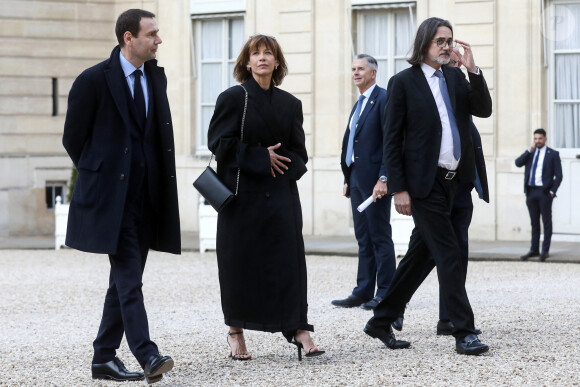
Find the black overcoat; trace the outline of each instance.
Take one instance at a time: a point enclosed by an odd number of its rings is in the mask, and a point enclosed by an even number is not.
[[[95,253],[115,254],[130,180],[132,144],[130,134],[136,124],[130,115],[126,91],[126,82],[119,58],[120,49],[117,45],[113,50],[110,58],[86,70],[78,76],[70,90],[63,137],[63,144],[79,173],[70,205],[67,230],[66,245],[79,250]],[[156,59],[145,62],[145,70],[154,102],[154,123],[151,130],[145,133],[144,152],[156,153],[160,164],[149,168],[156,171],[157,191],[150,196],[160,198],[159,202],[154,204],[157,208],[150,244],[151,249],[179,254],[181,249],[173,129],[169,105],[166,93],[167,80],[162,67],[158,67]]]
[[[301,102],[290,94],[275,87],[265,92],[252,77],[244,85],[249,95],[242,142],[240,132],[244,106],[244,90],[239,85],[229,88],[218,97],[208,133],[208,147],[216,156],[218,177],[234,191],[236,187],[238,167],[240,171],[238,195],[231,204],[218,215],[217,250],[222,306],[226,325],[270,332],[291,331],[297,329],[314,330],[307,322],[306,269],[302,231],[302,213],[296,181],[306,172],[307,153],[305,147],[305,136],[302,126],[303,118]],[[287,172],[272,178],[268,147],[281,142],[282,146],[277,152],[292,159]]]

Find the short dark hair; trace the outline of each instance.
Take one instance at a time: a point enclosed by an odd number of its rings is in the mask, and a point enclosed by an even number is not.
[[[453,35],[453,29],[449,21],[435,17],[431,17],[431,18],[424,20],[419,27],[416,34],[411,57],[407,61],[412,65],[418,65],[424,62],[428,51],[434,37],[439,27],[446,27],[450,29]]]
[[[125,32],[129,31],[134,37],[138,37],[140,29],[140,20],[143,18],[155,18],[155,14],[151,12],[145,10],[139,9],[130,9],[119,15],[116,23],[115,30],[116,36],[120,47],[124,47],[124,36]]]
[[[544,136],[545,138],[546,136],[546,132],[543,128],[539,128],[534,131],[534,135],[536,134],[540,134]]]
[[[378,64],[376,59],[370,55],[366,54],[357,54],[355,57],[355,59],[366,59],[366,60],[368,64],[371,69],[378,70]]]
[[[273,71],[272,77],[272,81],[276,86],[281,84],[288,71],[287,64],[286,62],[280,46],[276,39],[272,36],[258,34],[250,37],[243,47],[236,61],[233,73],[234,77],[238,82],[243,83],[247,81],[252,76],[250,71],[247,71],[247,64],[249,61],[251,53],[252,52],[258,49],[263,45],[271,51],[278,62],[278,68]]]

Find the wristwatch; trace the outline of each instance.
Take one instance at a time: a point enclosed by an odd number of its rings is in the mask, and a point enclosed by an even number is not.
[[[387,177],[383,175],[384,176],[380,176],[379,178],[379,182],[380,181],[384,183],[388,182],[387,181]]]

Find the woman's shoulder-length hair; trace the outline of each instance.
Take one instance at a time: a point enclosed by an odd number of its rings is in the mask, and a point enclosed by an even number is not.
[[[281,84],[288,71],[287,65],[281,48],[276,39],[272,36],[258,34],[250,37],[243,47],[236,61],[233,73],[234,77],[238,82],[243,83],[247,81],[252,76],[250,71],[247,70],[247,65],[250,59],[251,53],[258,50],[263,45],[271,51],[278,62],[278,68],[274,70],[272,77],[272,81],[276,87]]]

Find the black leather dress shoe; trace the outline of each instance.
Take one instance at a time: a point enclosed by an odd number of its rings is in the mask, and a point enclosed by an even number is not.
[[[363,331],[368,335],[374,338],[377,338],[383,342],[388,348],[393,349],[402,349],[410,347],[410,342],[406,341],[398,340],[397,341],[393,333],[390,325],[386,328],[378,328],[374,327],[367,323]]]
[[[539,260],[542,262],[543,262],[549,257],[549,253],[546,251],[540,254]]]
[[[453,333],[454,328],[454,324],[450,321],[439,320],[437,324],[437,335],[452,335]],[[479,329],[475,328],[473,332],[477,335],[481,334],[483,332]]]
[[[106,363],[96,364],[95,363],[91,365],[92,377],[94,379],[108,380],[121,381],[139,381],[144,379],[144,374],[139,372],[131,372],[127,370],[123,363],[119,359],[115,357],[114,359]]]
[[[335,306],[348,308],[353,307],[357,307],[368,301],[355,296],[352,293],[350,296],[345,299],[339,300],[335,300],[331,301],[331,304]]]
[[[144,375],[148,384],[151,384],[159,381],[162,379],[163,373],[169,372],[173,368],[174,364],[173,359],[169,356],[162,356],[158,354],[156,355],[152,355],[146,363],[144,369]]]
[[[526,261],[528,258],[538,256],[540,255],[539,251],[532,251],[530,250],[525,254],[520,257],[520,258],[522,261]]]
[[[382,302],[383,298],[378,296],[375,296],[374,298],[367,302],[362,304],[361,305],[360,307],[366,310],[373,310]]]
[[[398,317],[391,325],[393,328],[399,331],[402,331],[403,327],[404,317]]]
[[[456,339],[456,349],[457,353],[461,354],[470,355],[479,355],[488,351],[490,347],[481,342],[475,334],[471,334],[461,339]]]

